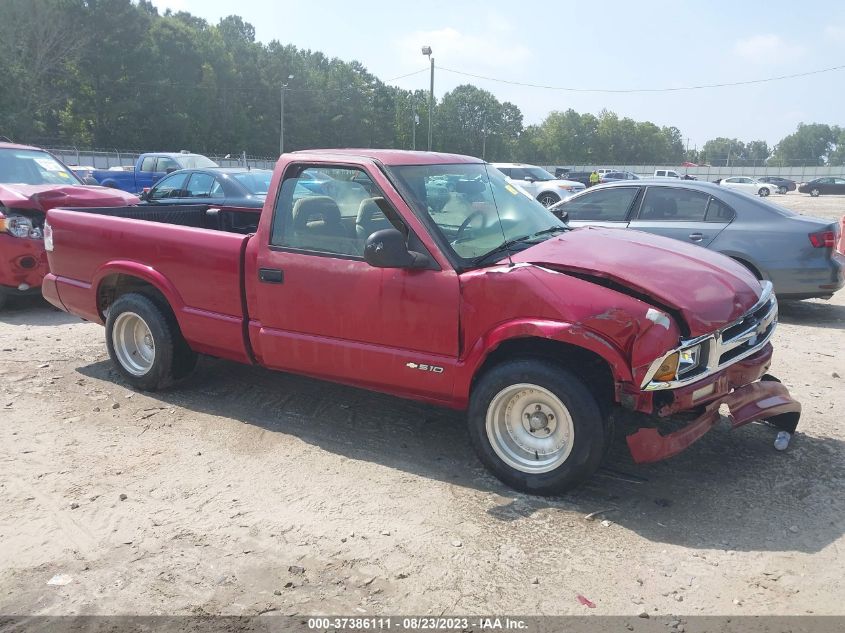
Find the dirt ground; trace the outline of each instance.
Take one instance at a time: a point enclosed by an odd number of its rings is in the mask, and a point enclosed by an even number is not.
[[[132,392],[110,366],[100,326],[84,323],[37,300],[18,302],[0,316],[0,614],[454,614],[483,613],[632,615],[643,609],[652,614],[845,614],[845,451],[845,290],[831,301],[782,302],[773,369],[805,406],[799,432],[786,453],[773,450],[774,430],[757,423],[732,432],[721,426],[676,459],[652,465],[634,466],[620,441],[595,479],[574,493],[554,500],[517,494],[487,474],[472,453],[461,415],[389,397],[205,358],[194,376],[177,390],[152,395]],[[842,199],[788,195],[775,200],[809,213],[837,218],[845,211]],[[579,604],[579,593],[596,604],[593,610]]]

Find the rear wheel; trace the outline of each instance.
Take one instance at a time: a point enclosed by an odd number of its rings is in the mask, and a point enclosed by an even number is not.
[[[196,355],[184,341],[175,319],[167,310],[145,295],[132,293],[120,296],[110,307],[106,324],[106,341],[110,357],[126,380],[139,389],[153,391],[164,388],[191,372],[196,362]]]
[[[815,188],[810,191],[810,195],[813,197],[818,197],[820,194],[820,190],[816,188]]]
[[[766,197],[770,195],[770,191],[769,189],[765,187],[761,187],[758,192],[759,197]]]
[[[506,362],[491,369],[480,378],[473,391],[469,413],[469,432],[474,447],[480,459],[495,476],[515,489],[532,494],[556,494],[561,493],[587,479],[599,465],[605,449],[605,432],[600,409],[594,397],[582,382],[566,369],[545,360],[526,359]]]
[[[556,203],[560,201],[560,197],[553,193],[549,192],[545,192],[538,197],[538,201],[545,207],[549,207]]]
[[[785,194],[789,191],[788,190],[786,186],[780,186],[778,189],[778,193],[781,194]]]

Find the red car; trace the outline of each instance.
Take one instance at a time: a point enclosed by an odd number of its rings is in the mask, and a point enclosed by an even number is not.
[[[43,225],[46,211],[54,207],[102,207],[123,206],[139,202],[136,196],[112,189],[86,186],[71,170],[46,151],[29,146],[0,142],[0,309],[10,296],[39,293],[42,279],[48,270],[43,243]]]
[[[555,494],[589,477],[599,465],[611,436],[615,406],[642,413],[642,427],[627,438],[634,459],[645,463],[676,455],[720,421],[719,406],[729,405],[733,427],[764,418],[793,432],[801,409],[781,383],[762,379],[770,366],[778,306],[770,286],[727,257],[659,236],[606,228],[569,228],[483,161],[465,156],[386,150],[322,150],[283,155],[278,161],[263,210],[227,210],[210,204],[183,208],[53,209],[48,212],[45,239],[51,271],[44,282],[43,294],[53,305],[106,327],[106,343],[113,362],[129,383],[145,391],[165,388],[190,373],[199,353],[338,382],[468,411],[470,437],[482,462],[505,483],[531,493]],[[330,191],[310,189],[311,169],[337,181]],[[671,432],[669,421],[677,415],[689,423]],[[428,204],[432,194],[443,204]]]

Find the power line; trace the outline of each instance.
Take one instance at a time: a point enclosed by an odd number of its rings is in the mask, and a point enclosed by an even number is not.
[[[420,70],[396,77],[384,80],[383,79],[383,83],[389,83],[401,79],[419,74],[430,71],[428,67],[427,67]]]
[[[593,93],[636,93],[685,91],[757,84],[796,78],[837,71],[845,69],[845,64],[833,67],[798,73],[760,79],[732,82],[675,87],[628,89],[606,89],[554,86],[522,82],[497,78],[460,71],[436,65],[437,69],[447,72],[468,77],[512,85],[559,91]]]

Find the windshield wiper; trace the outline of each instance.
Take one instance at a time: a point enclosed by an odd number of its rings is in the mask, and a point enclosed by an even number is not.
[[[518,237],[504,242],[492,250],[474,259],[472,264],[477,265],[486,263],[492,256],[511,251],[512,247],[519,245],[528,247],[537,243],[536,238],[560,231],[566,231],[571,230],[567,227],[559,226],[553,226],[535,233]]]

